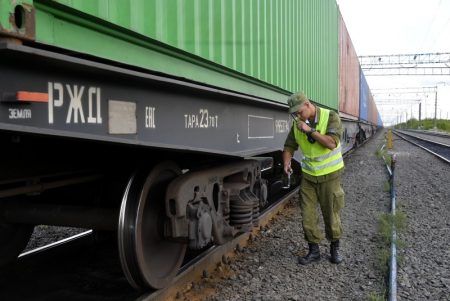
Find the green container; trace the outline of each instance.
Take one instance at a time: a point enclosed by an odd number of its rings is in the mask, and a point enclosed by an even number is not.
[[[302,89],[313,100],[330,108],[338,109],[338,60],[338,10],[335,0],[119,0],[30,0],[36,9],[36,41],[79,52],[85,53],[144,68],[284,103],[288,94]]]

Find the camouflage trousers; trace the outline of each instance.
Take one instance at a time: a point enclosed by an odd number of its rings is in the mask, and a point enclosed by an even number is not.
[[[316,206],[319,205],[321,210],[325,226],[326,238],[330,241],[340,240],[343,230],[340,217],[340,211],[344,206],[344,192],[342,188],[340,173],[331,173],[333,174],[318,177],[306,176],[302,177],[300,192],[300,203],[302,214],[302,222],[305,238],[310,243],[319,243],[324,237],[322,232],[319,227],[320,217]]]

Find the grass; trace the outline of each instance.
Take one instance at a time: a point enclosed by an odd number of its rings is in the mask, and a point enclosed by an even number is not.
[[[434,128],[434,119],[426,119],[419,121],[414,118],[409,120],[405,123],[401,123],[395,126],[395,128],[399,128],[418,129],[428,130]],[[450,134],[450,120],[441,119],[437,119],[436,122],[436,128],[442,131],[449,132]]]
[[[389,266],[390,250],[386,248],[382,248],[384,249],[381,249],[378,255],[379,263],[380,261],[381,270],[383,274],[387,275],[387,274],[389,270]]]
[[[397,266],[401,266],[403,263],[403,258],[401,250],[405,248],[405,244],[402,240],[398,239],[399,234],[406,228],[406,215],[402,210],[397,210],[395,216],[390,213],[384,213],[379,216],[379,234],[381,238],[383,245],[378,255],[382,272],[388,277],[389,267],[389,262],[391,253],[392,233],[393,229],[395,228],[397,235],[397,239],[395,240],[397,252]],[[379,294],[371,293],[368,297],[369,301],[377,301],[386,300],[384,296],[386,294],[381,295]]]
[[[385,163],[386,164],[390,166],[391,166],[392,157],[391,157],[386,148],[384,144],[378,148],[377,149],[375,153],[376,157],[380,159],[383,159]]]
[[[368,297],[368,300],[371,301],[384,301],[385,299],[384,294],[381,295],[374,292],[371,292]]]
[[[390,190],[390,180],[389,182],[388,180],[384,182],[383,187],[383,191],[385,192],[389,192]]]
[[[395,215],[388,213],[381,213],[378,220],[379,231],[379,235],[381,242],[381,247],[378,256],[382,273],[388,276],[390,255],[391,253],[392,233],[395,228],[396,233],[397,233],[395,242],[397,250],[397,265],[401,265],[403,261],[403,257],[401,255],[401,250],[405,248],[405,243],[398,238],[400,233],[406,228],[406,214],[402,210],[398,203],[396,213]],[[380,159],[390,166],[392,158],[388,152],[384,144],[377,149],[375,155]],[[386,291],[381,294],[372,291],[368,296],[368,301],[377,301],[386,300]],[[389,192],[391,188],[391,180],[383,182],[383,192]]]
[[[395,226],[396,232],[401,232],[405,229],[406,225],[406,215],[403,211],[397,210],[396,214],[394,215],[390,213],[384,213],[380,215],[379,222],[380,232],[384,242],[390,245],[392,241],[392,236],[391,234]]]
[[[375,154],[377,158],[381,159],[383,155],[383,153],[381,149],[377,149]]]
[[[392,242],[392,232],[395,227],[397,235],[397,239],[395,241],[397,252],[397,261],[398,265],[401,265],[403,261],[403,257],[401,255],[401,250],[405,248],[405,244],[402,240],[398,239],[399,233],[403,232],[406,227],[406,215],[402,210],[397,210],[396,214],[386,213],[381,214],[379,218],[379,230],[380,236],[383,242],[384,248],[380,250],[379,258],[382,270],[386,274],[388,270],[388,264],[390,256],[390,247]]]

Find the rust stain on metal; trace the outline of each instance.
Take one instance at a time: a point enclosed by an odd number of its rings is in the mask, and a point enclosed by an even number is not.
[[[19,28],[17,23],[17,19],[15,13],[10,13],[9,20],[12,29],[8,29],[0,25],[0,36],[4,36],[16,38],[23,40],[35,40],[36,28],[35,29],[36,24],[35,19],[35,8],[29,4],[24,3],[20,6],[22,7],[21,13],[23,10],[23,15],[20,19],[22,23]]]
[[[24,7],[25,13],[25,36],[27,39],[34,40],[35,38],[35,34],[36,30],[35,25],[36,27],[35,13],[35,9],[32,5],[26,4],[21,5]]]

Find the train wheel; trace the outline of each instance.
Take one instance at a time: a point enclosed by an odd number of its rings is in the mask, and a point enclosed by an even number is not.
[[[119,252],[122,268],[130,284],[136,288],[143,288],[148,287],[159,289],[169,285],[182,263],[186,249],[186,244],[165,240],[163,234],[165,211],[164,201],[167,185],[176,177],[182,173],[174,163],[164,162],[155,166],[149,174],[142,172],[136,172],[129,181],[122,201],[119,219],[118,236]]]
[[[14,261],[20,253],[26,246],[33,232],[34,226],[30,225],[22,225],[14,224],[0,223],[0,237],[2,242],[2,246],[0,248],[0,266],[5,265]]]

